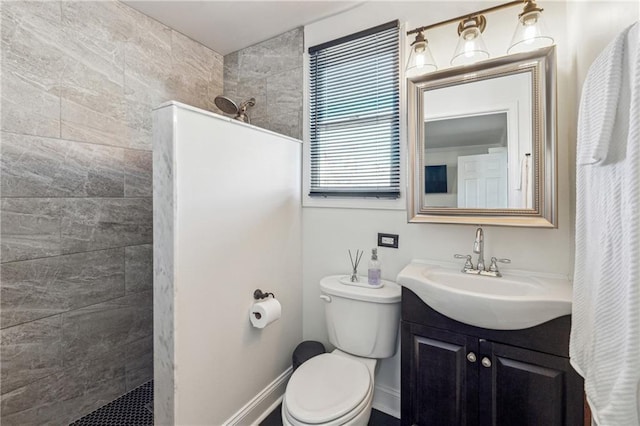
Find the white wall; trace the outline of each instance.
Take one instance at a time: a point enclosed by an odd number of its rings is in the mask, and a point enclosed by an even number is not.
[[[207,112],[178,104],[166,106],[155,112],[157,116],[169,110],[164,119],[173,122],[173,136],[154,135],[154,139],[171,147],[154,145],[154,180],[172,188],[174,195],[156,193],[154,229],[159,237],[154,243],[156,265],[155,312],[156,316],[155,345],[166,358],[157,360],[156,383],[170,387],[156,385],[156,406],[162,405],[162,417],[156,416],[156,424],[199,425],[221,425],[290,368],[293,349],[302,340],[300,168],[301,146],[299,141]],[[248,314],[256,288],[274,293],[282,305],[282,318],[261,330],[250,326]],[[283,388],[274,389],[269,406],[282,394]],[[256,416],[242,418],[241,424],[254,422]],[[173,338],[172,347],[165,350],[165,342]],[[163,234],[163,230],[171,228],[173,232]]]
[[[383,278],[394,280],[398,272],[413,258],[428,258],[440,260],[451,260],[454,253],[471,254],[475,225],[408,224],[406,210],[387,210],[305,207],[303,211],[303,289],[304,338],[328,342],[323,312],[319,297],[318,281],[325,275],[349,272],[347,249],[368,249],[375,246],[377,232],[400,234],[399,249],[379,248]],[[557,43],[558,65],[558,196],[559,202],[558,229],[529,229],[525,228],[485,227],[485,248],[487,255],[512,258],[512,268],[541,270],[569,275],[572,270],[572,247],[569,176],[573,174],[573,159],[568,156],[574,141],[570,135],[575,122],[572,113],[575,100],[573,96],[573,71],[570,60],[571,54],[566,32],[566,3],[542,2],[548,26]],[[346,12],[309,25],[305,29],[305,43],[307,47],[395,19],[407,23],[405,30],[435,22],[485,7],[481,2],[424,1],[420,2],[370,2]],[[383,361],[376,378],[376,392],[374,407],[399,416],[398,396],[400,387],[400,370],[399,353],[394,358]],[[493,58],[504,53],[509,43],[516,24],[516,16],[520,11],[517,7],[489,14],[485,39]],[[457,34],[453,24],[426,34],[437,62],[446,64],[454,50]],[[403,136],[402,145],[406,150],[406,141]]]

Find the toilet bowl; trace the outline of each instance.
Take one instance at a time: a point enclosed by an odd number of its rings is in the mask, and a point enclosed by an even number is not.
[[[337,349],[331,353],[323,354],[311,359],[299,367],[290,378],[282,405],[282,417],[283,425],[290,426],[327,425],[331,426],[348,425],[358,426],[367,424],[370,416],[374,390],[374,375],[376,363],[376,359],[361,358],[347,354]]]
[[[313,357],[298,367],[289,380],[282,403],[282,420],[284,425],[297,426],[325,425],[332,426],[366,426],[369,420],[374,392],[374,379],[377,360],[393,356],[397,347],[397,333],[399,329],[401,289],[396,283],[383,280],[383,286],[379,288],[353,285],[346,276],[330,276],[322,279],[320,285],[324,305],[329,340],[337,349],[330,353]]]

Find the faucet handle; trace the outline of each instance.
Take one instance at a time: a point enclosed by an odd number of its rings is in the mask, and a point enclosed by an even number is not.
[[[472,256],[470,255],[454,254],[454,258],[459,259],[466,259],[464,267],[462,271],[465,272],[468,270],[473,270],[474,268],[471,260]]]
[[[498,268],[497,264],[498,262],[507,264],[511,263],[511,260],[506,258],[501,258],[499,259],[495,257],[491,257],[491,263],[489,269],[489,271],[494,272],[498,272]]]

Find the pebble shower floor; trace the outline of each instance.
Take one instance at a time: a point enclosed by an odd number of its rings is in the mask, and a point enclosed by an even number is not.
[[[74,422],[69,426],[153,426],[153,379],[122,396]]]

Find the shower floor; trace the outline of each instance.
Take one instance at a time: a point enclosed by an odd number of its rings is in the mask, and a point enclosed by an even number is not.
[[[153,426],[153,380],[150,380],[133,390],[72,423],[71,426]]]

